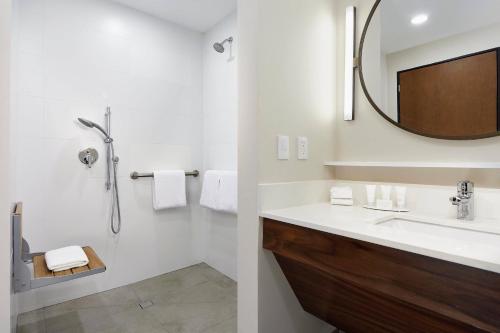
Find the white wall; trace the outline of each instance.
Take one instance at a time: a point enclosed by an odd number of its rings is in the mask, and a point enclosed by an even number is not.
[[[385,85],[381,84],[384,77],[382,71],[385,66],[382,66],[384,59],[381,48],[381,39],[382,25],[380,13],[378,11],[373,15],[370,27],[372,27],[369,31],[368,36],[365,40],[364,53],[363,59],[365,59],[364,64],[368,62],[369,66],[363,66],[366,75],[364,75],[366,86],[370,87],[370,90],[372,98],[380,107],[384,107],[384,96],[382,92],[384,90]]]
[[[301,308],[271,254],[262,250],[261,232],[257,210],[257,182],[271,182],[294,181],[305,179],[328,179],[331,175],[330,170],[322,165],[325,159],[333,157],[335,102],[335,31],[333,2],[329,0],[312,1],[298,0],[239,0],[239,32],[240,36],[239,69],[240,104],[239,117],[239,195],[240,209],[238,221],[239,247],[239,325],[239,332],[279,333],[284,332],[319,332],[326,329],[331,331],[330,326],[308,314]],[[276,156],[276,135],[291,135],[291,157],[289,161],[277,161]],[[295,138],[302,135],[308,137],[310,142],[310,159],[306,161],[297,161]]]
[[[11,35],[11,8],[12,4],[10,0],[0,0],[0,106],[0,154],[2,157],[0,161],[0,220],[2,221],[0,229],[0,332],[10,332],[11,326],[15,324],[16,311],[15,306],[15,299],[11,294],[11,245],[10,218],[10,196],[9,165],[10,161],[9,140],[9,131],[10,89],[10,57]]]
[[[316,179],[329,179],[332,175],[329,169],[323,166],[323,162],[333,157],[335,105],[335,44],[336,40],[333,2],[328,0],[311,1],[297,0],[274,0],[262,2],[260,13],[258,52],[259,94],[259,127],[258,131],[259,145],[259,182],[280,182]],[[278,135],[290,135],[291,153],[289,161],[278,161],[276,150],[276,139]],[[309,140],[309,161],[297,160],[296,136],[306,136]]]
[[[204,154],[204,170],[237,170],[237,107],[237,57],[238,41],[236,12],[227,17],[205,34],[203,45],[203,100],[204,134],[203,146]],[[237,275],[237,215],[217,212],[201,207],[202,228],[204,249],[202,253],[202,260],[236,281]],[[232,48],[225,44],[226,52],[222,54],[214,51],[213,44],[222,41],[231,36],[235,39]]]
[[[145,172],[157,169],[193,169],[202,167],[202,115],[202,35],[184,29],[108,1],[92,0],[19,0],[16,73],[19,80],[13,93],[15,100],[15,116],[12,121],[16,160],[16,198],[25,202],[24,234],[34,252],[75,244],[92,246],[108,266],[107,273],[22,294],[20,304],[23,311],[115,287],[164,273],[199,262],[195,254],[199,251],[193,237],[196,232],[189,207],[160,212],[152,211],[151,180],[131,180],[128,175],[133,170]],[[111,105],[113,113],[113,132],[119,158],[119,178],[123,223],[122,233],[116,237],[111,234],[109,224],[109,194],[104,191],[104,145],[97,132],[83,127],[74,121],[79,116],[102,123],[106,105]],[[77,159],[79,149],[95,146],[102,157],[93,169],[87,170]],[[189,202],[196,205],[199,199],[200,179],[188,178]]]
[[[257,140],[258,110],[257,59],[258,27],[260,22],[259,13],[259,2],[252,0],[238,0],[238,29],[239,41],[238,74],[238,87],[239,91],[238,104],[238,235],[238,333],[253,333],[258,332],[259,315],[258,310],[258,256],[260,243],[258,217],[257,195],[258,169],[257,157],[258,153]]]
[[[330,170],[323,166],[324,161],[333,156],[335,104],[335,40],[334,2],[327,0],[314,1],[294,0],[267,0],[261,2],[258,38],[258,94],[259,101],[257,134],[258,138],[259,183],[295,181],[315,179],[328,179],[331,175]],[[263,250],[261,241],[259,247],[259,332],[266,333],[314,332],[331,331],[330,326],[305,312],[301,307],[271,253]],[[276,155],[276,135],[291,135],[291,154],[289,161],[278,161]],[[297,161],[296,144],[296,136],[307,136],[309,140],[309,161]]]

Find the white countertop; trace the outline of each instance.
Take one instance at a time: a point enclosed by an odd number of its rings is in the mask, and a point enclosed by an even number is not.
[[[500,273],[500,220],[478,220],[469,222],[452,219],[431,217],[406,213],[397,213],[368,210],[361,207],[332,206],[328,202],[309,205],[263,211],[260,215],[262,217],[325,232],[415,253],[477,268]],[[424,223],[469,230],[471,234],[470,240],[444,239],[432,234],[415,233],[405,230],[378,225],[379,223],[395,217]],[[498,246],[474,241],[474,235],[478,231],[488,233],[487,237],[498,237]]]

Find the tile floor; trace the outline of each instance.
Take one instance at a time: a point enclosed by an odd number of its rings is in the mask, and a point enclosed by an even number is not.
[[[236,333],[236,283],[204,263],[116,289],[74,300],[20,315],[17,333],[209,333]],[[152,301],[153,305],[142,310],[138,303]]]

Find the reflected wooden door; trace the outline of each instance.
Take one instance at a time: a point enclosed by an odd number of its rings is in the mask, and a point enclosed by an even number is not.
[[[425,135],[461,137],[482,135],[496,133],[498,128],[498,50],[494,50],[404,71],[398,73],[398,122],[403,126],[414,131]]]

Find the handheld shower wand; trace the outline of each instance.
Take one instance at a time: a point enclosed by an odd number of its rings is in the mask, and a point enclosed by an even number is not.
[[[99,125],[89,120],[82,118],[78,118],[78,121],[85,126],[91,128],[95,128],[101,132],[105,136],[104,141],[107,146],[106,149],[107,172],[106,189],[108,191],[112,189],[112,210],[110,219],[111,229],[114,234],[118,234],[121,229],[121,214],[119,198],[119,194],[117,180],[117,166],[119,162],[119,157],[115,155],[113,140],[110,134],[111,130],[111,110],[108,106],[105,116],[106,118],[106,130]],[[115,227],[115,212],[117,217],[117,224]]]
[[[111,139],[108,133],[99,125],[89,120],[87,120],[83,118],[78,118],[78,121],[87,127],[92,128],[96,128],[101,132],[102,132],[107,139]]]

